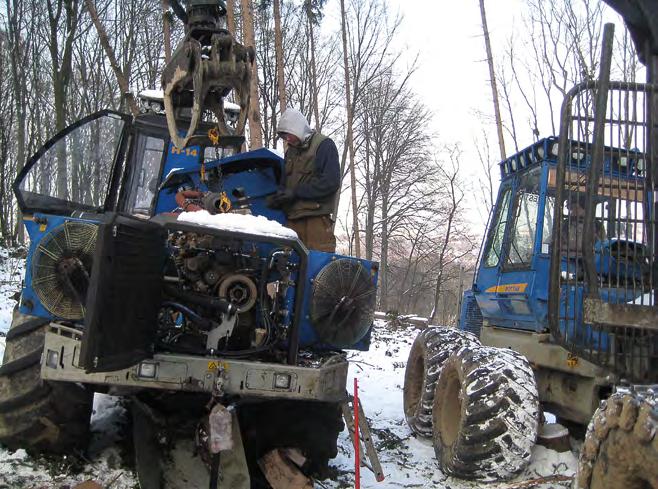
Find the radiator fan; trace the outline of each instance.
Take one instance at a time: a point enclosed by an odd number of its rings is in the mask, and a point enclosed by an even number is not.
[[[313,287],[310,305],[310,318],[314,328],[321,341],[338,348],[348,348],[354,345],[365,336],[373,323],[376,294],[376,289],[372,279],[364,266],[358,261],[352,259],[342,258],[332,261],[321,269],[313,281]]]
[[[70,320],[79,320],[84,317],[86,296],[98,229],[96,224],[72,221],[68,221],[50,231],[40,242],[35,249],[32,261],[32,287],[45,309],[55,316]]]

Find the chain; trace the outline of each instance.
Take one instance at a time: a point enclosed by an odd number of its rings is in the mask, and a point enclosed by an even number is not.
[[[224,189],[223,173],[221,164],[216,166],[217,174],[217,180],[219,193],[220,195],[218,209],[223,213],[229,212],[232,206],[231,202],[226,193]],[[222,157],[218,144],[218,131],[217,136],[209,134],[209,136],[214,146],[215,154],[215,159],[219,161]]]

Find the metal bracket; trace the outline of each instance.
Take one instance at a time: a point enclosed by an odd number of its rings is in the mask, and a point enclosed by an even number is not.
[[[219,340],[230,336],[237,320],[237,314],[227,315],[229,314],[222,314],[221,321],[219,325],[211,330],[207,333],[206,348],[209,350],[217,350]]]

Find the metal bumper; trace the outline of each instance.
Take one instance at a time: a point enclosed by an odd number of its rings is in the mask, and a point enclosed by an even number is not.
[[[87,373],[79,365],[79,358],[82,333],[78,330],[55,324],[51,324],[45,340],[41,371],[42,378],[51,381],[63,381],[119,387],[157,389],[172,391],[205,392],[220,395],[233,395],[271,399],[313,400],[329,402],[343,402],[346,398],[346,386],[348,363],[343,357],[332,357],[331,361],[318,366],[297,366],[232,359],[173,354],[157,354],[152,358],[126,369],[111,372]]]

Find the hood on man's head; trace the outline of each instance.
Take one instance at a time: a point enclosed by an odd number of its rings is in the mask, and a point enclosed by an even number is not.
[[[291,108],[287,108],[281,116],[277,129],[278,132],[283,132],[294,135],[303,142],[312,135],[313,131],[309,125],[304,115],[299,110]]]

